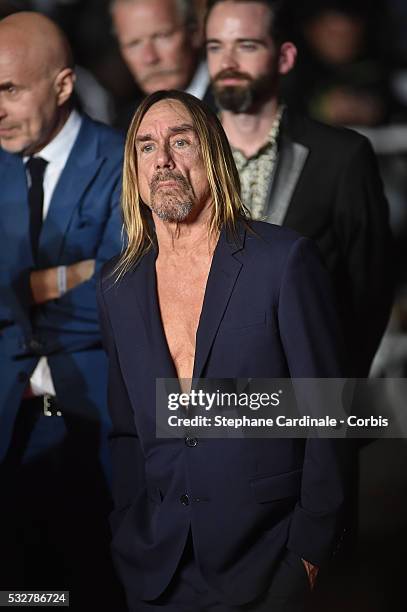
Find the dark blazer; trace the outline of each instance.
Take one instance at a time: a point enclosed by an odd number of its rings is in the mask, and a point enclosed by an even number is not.
[[[162,327],[156,287],[155,265],[156,251],[150,250],[133,270],[116,283],[113,274],[117,259],[105,266],[98,294],[102,331],[109,358],[109,403],[113,425],[111,439],[115,509],[111,517],[114,557],[130,603],[157,597],[169,583],[179,561],[190,529],[199,566],[208,583],[217,591],[222,601],[241,605],[262,592],[270,582],[275,566],[285,547],[320,566],[332,556],[342,535],[343,521],[350,458],[343,440],[243,439],[199,439],[197,446],[189,447],[183,439],[157,439],[155,431],[156,378],[177,377]],[[312,243],[289,230],[264,223],[252,223],[257,235],[243,230],[237,243],[221,234],[212,262],[197,334],[194,377],[219,378],[254,377],[334,377],[343,375],[341,343],[328,279]],[[182,504],[184,494],[189,496],[189,505]]]
[[[91,426],[99,437],[98,446],[102,448],[110,424],[106,404],[107,363],[102,347],[96,307],[96,275],[60,298],[33,308],[29,287],[29,273],[35,267],[31,251],[26,173],[21,157],[0,150],[0,208],[2,220],[0,230],[0,461],[7,450],[13,426],[25,387],[41,355],[47,355],[57,396],[64,410]],[[119,210],[119,196],[123,150],[123,137],[117,132],[84,116],[79,134],[55,190],[40,236],[38,269],[75,263],[80,260],[95,258],[97,270],[121,248],[121,216]]]
[[[388,321],[393,294],[391,234],[389,224],[388,207],[375,156],[367,139],[351,130],[331,127],[286,111],[282,122],[279,159],[274,178],[270,186],[268,222],[286,226],[316,241],[332,278],[347,345],[352,362],[354,375],[366,376]]]

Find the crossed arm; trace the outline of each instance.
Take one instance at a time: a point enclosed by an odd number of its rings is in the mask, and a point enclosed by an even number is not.
[[[30,273],[30,284],[33,300],[35,304],[41,304],[46,302],[61,297],[60,291],[58,285],[58,267],[54,267],[41,270],[36,270]],[[91,278],[95,270],[95,259],[90,259],[77,262],[66,267],[67,289],[68,291]]]

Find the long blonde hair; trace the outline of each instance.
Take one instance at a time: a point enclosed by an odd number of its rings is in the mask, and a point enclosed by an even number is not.
[[[213,204],[209,227],[209,236],[216,236],[223,227],[236,236],[236,223],[239,218],[247,218],[248,212],[240,198],[240,181],[230,146],[222,126],[215,113],[205,104],[190,94],[175,90],[155,92],[143,100],[134,115],[128,131],[125,148],[121,204],[123,215],[126,244],[115,271],[118,279],[131,269],[155,244],[154,233],[149,209],[140,198],[138,183],[136,138],[141,122],[149,109],[160,100],[179,100],[190,114],[200,144],[203,161],[207,174]]]

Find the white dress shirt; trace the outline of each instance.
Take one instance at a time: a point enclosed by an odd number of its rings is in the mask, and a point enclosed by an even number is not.
[[[198,67],[193,77],[191,82],[185,91],[190,94],[203,101],[203,99],[208,88],[210,81],[206,62],[201,62]]]
[[[44,196],[43,205],[43,219],[45,219],[49,209],[54,191],[79,133],[82,122],[82,117],[74,109],[63,127],[53,140],[40,151],[35,154],[34,157],[40,157],[48,162],[45,171],[43,183]],[[39,361],[30,379],[31,389],[35,395],[42,395],[46,394],[55,395],[55,390],[48,363],[46,357],[42,357]],[[28,185],[30,185],[30,177],[27,170],[27,177]],[[25,164],[30,158],[26,157],[23,160]]]

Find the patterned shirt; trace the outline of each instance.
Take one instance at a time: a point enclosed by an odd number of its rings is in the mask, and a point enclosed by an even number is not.
[[[254,155],[248,158],[244,155],[242,151],[232,147],[233,156],[239,173],[241,184],[241,197],[244,204],[250,211],[253,219],[258,220],[264,220],[267,215],[267,198],[278,154],[278,138],[284,106],[280,105],[268,135],[267,143]]]

